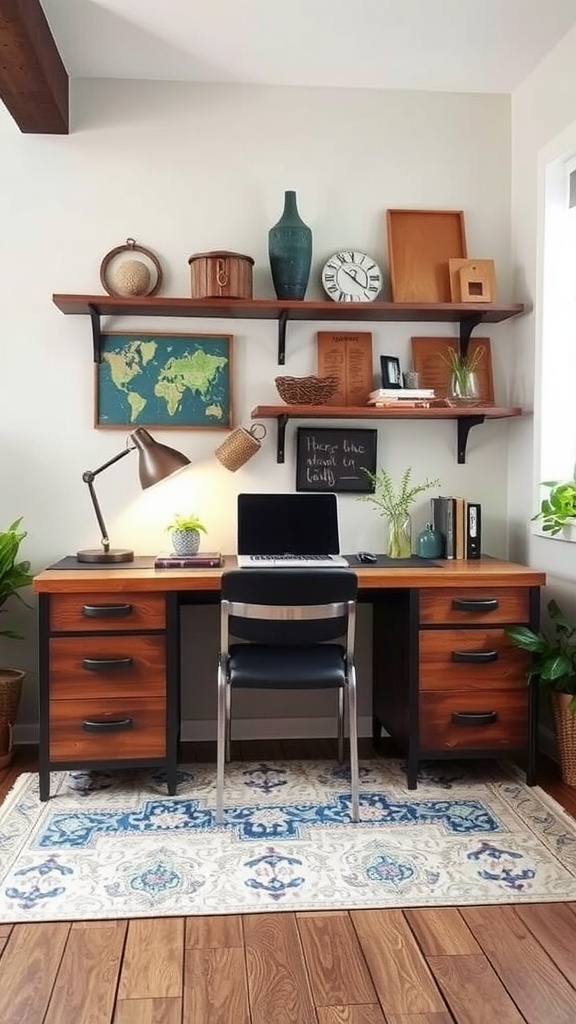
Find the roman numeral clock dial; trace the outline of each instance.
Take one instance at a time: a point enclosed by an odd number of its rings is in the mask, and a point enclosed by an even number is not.
[[[374,301],[381,291],[383,282],[382,272],[374,260],[366,254],[358,251],[347,250],[336,253],[329,258],[322,269],[322,282],[324,289],[329,297],[338,302],[363,302]]]

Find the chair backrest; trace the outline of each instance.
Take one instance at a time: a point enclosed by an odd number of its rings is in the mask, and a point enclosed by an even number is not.
[[[309,569],[288,568],[284,569],[248,569],[230,570],[223,573],[221,587],[221,650],[227,650],[229,635],[252,642],[271,644],[308,644],[336,640],[347,634],[346,650],[353,651],[357,589],[357,576],[349,569],[331,568]]]

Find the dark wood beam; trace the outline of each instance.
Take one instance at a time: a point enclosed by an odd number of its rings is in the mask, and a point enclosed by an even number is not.
[[[68,75],[61,58],[39,0],[0,0],[0,97],[23,133],[69,134],[69,88]]]

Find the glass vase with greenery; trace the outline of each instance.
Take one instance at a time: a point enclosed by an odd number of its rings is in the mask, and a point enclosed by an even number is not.
[[[362,495],[360,500],[371,502],[388,521],[388,538],[387,555],[392,558],[409,558],[412,552],[411,535],[411,521],[410,510],[417,496],[427,490],[440,484],[438,479],[426,480],[421,484],[413,484],[411,480],[412,471],[411,467],[407,468],[402,475],[398,487],[387,471],[382,467],[375,473],[365,470],[374,488],[373,493]]]
[[[471,352],[461,353],[451,346],[445,352],[441,352],[440,356],[450,370],[450,377],[447,390],[446,401],[452,406],[479,404],[479,385],[477,371],[479,365],[483,359],[484,351],[483,347],[477,347]]]

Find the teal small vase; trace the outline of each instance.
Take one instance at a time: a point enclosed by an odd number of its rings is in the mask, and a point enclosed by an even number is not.
[[[269,259],[274,288],[278,299],[304,300],[310,273],[312,254],[312,231],[299,216],[295,191],[285,191],[284,209],[281,218],[269,231],[268,239],[269,245]]]

